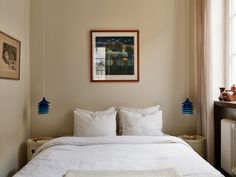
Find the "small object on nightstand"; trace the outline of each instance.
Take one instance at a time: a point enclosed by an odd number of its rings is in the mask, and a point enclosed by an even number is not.
[[[183,135],[183,138],[187,140],[196,140],[196,135]]]
[[[218,97],[220,101],[223,101],[222,93],[225,91],[225,87],[221,87],[219,88],[220,90],[220,96]]]
[[[234,92],[233,99],[235,102],[236,100],[236,85],[235,84],[231,87],[231,91]]]
[[[183,135],[178,137],[180,138],[190,145],[198,154],[204,158],[205,158],[205,137],[197,135]]]
[[[34,137],[36,138],[31,138],[27,140],[27,161],[30,161],[33,155],[40,146],[53,139],[53,137]]]
[[[220,95],[222,95],[223,101],[233,101],[234,99],[233,95],[234,97],[234,92],[230,90],[226,90]]]

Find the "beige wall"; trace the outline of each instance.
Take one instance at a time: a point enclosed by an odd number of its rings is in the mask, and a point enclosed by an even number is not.
[[[164,132],[177,135],[191,132],[195,132],[195,117],[184,117],[181,112],[181,104],[186,96],[186,0],[74,0],[54,0],[46,1],[46,60],[47,65],[46,70],[47,77],[46,84],[46,95],[51,103],[50,115],[42,116],[37,115],[37,104],[42,97],[42,20],[42,1],[36,0],[31,0],[31,94],[31,136],[55,136],[68,135],[72,134],[73,126],[73,117],[72,110],[77,107],[94,110],[100,110],[112,105],[116,106],[123,105],[121,106],[143,107],[155,104],[160,104],[164,115]],[[140,29],[140,83],[90,83],[90,66],[89,29]],[[194,101],[194,57],[190,56],[190,96]],[[194,23],[193,15],[191,15],[189,22]],[[193,32],[193,25],[190,23],[190,32]],[[191,54],[194,52],[190,50]]]
[[[0,0],[0,30],[16,38],[21,41],[22,48],[21,49],[21,77],[19,81],[12,80],[0,79],[0,146],[0,177],[12,176],[15,171],[25,163],[26,157],[26,148],[25,141],[29,136],[29,0]]]

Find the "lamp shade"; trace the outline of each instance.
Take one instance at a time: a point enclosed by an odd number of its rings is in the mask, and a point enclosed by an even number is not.
[[[50,104],[49,100],[48,102],[44,96],[43,98],[38,104],[38,114],[48,114],[49,112],[49,105],[50,107],[49,103]]]
[[[193,115],[193,111],[194,109],[193,104],[187,97],[186,99],[182,104],[182,111],[185,116],[189,116]]]

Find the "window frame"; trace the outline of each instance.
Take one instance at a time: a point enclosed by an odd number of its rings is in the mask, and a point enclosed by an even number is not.
[[[228,89],[231,85],[236,84],[236,83],[233,83],[232,71],[233,59],[236,55],[236,50],[233,54],[232,49],[232,44],[233,46],[232,37],[232,22],[235,17],[235,22],[236,20],[236,11],[233,15],[232,12],[232,1],[234,0],[227,0],[226,3],[226,26],[226,59],[225,63],[226,61],[226,86]],[[236,33],[235,34],[236,36]],[[235,43],[236,45],[236,42]],[[236,49],[236,46],[235,47]]]

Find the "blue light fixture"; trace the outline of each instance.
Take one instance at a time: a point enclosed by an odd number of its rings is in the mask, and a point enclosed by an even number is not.
[[[49,112],[49,108],[50,104],[49,100],[48,102],[44,96],[43,98],[38,104],[38,114],[48,114]]]
[[[46,4],[45,6],[46,1],[44,0],[43,1],[43,29],[42,33],[43,37],[43,43],[42,47],[43,53],[43,62],[42,67],[43,65],[42,76],[42,82],[43,92],[43,96],[42,100],[38,103],[38,114],[40,115],[44,115],[49,113],[50,102],[46,100],[45,96],[46,94],[46,46],[45,48],[46,44],[46,40],[45,29],[46,13]]]
[[[182,104],[182,112],[184,116],[189,116],[193,115],[193,113],[194,109],[193,104],[189,99],[190,98],[186,98],[186,99]]]
[[[189,12],[189,1],[185,1],[187,2],[186,7],[186,32],[187,30],[186,35],[186,90],[187,94],[186,92],[187,97],[183,103],[182,104],[182,112],[184,116],[192,116],[193,114],[194,109],[193,104],[189,99],[188,97],[189,87],[188,89],[189,81],[188,83],[189,79],[188,77],[189,71],[189,20],[188,16]]]

